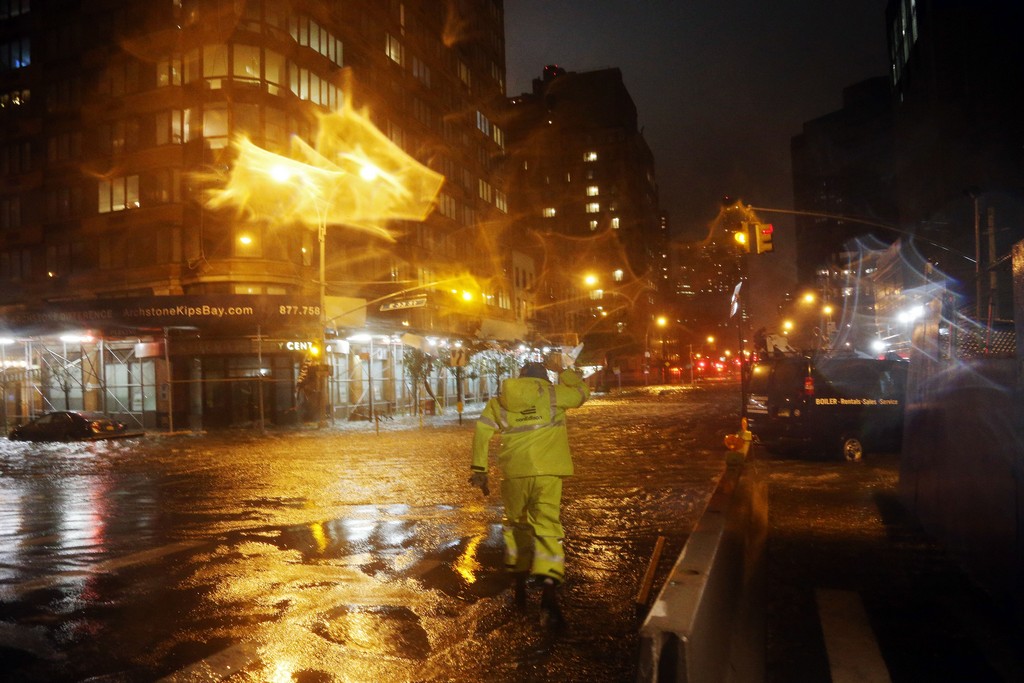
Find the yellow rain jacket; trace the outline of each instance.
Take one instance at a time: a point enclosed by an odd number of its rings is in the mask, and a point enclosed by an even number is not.
[[[488,447],[491,437],[497,432],[501,432],[501,447],[497,461],[506,478],[541,476],[570,476],[574,472],[565,422],[565,410],[582,405],[589,398],[589,390],[577,370],[565,369],[559,375],[559,384],[553,385],[545,380],[529,377],[512,378],[503,381],[499,395],[488,402],[475,426],[471,470],[485,473],[488,468]]]

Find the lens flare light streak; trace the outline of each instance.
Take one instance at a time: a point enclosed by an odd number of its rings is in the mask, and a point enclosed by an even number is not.
[[[311,226],[340,225],[368,232],[391,242],[395,237],[382,223],[391,220],[423,221],[433,209],[444,178],[407,154],[373,126],[366,116],[346,107],[338,111],[321,115],[315,147],[293,135],[288,156],[259,147],[243,135],[234,140],[235,161],[227,178],[207,178],[211,180],[224,180],[222,186],[209,190],[206,204],[212,208],[234,207],[243,215],[251,219],[283,224],[298,222]]]

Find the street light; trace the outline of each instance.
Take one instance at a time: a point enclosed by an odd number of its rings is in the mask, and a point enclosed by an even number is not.
[[[206,203],[210,208],[235,207],[251,218],[284,225],[299,223],[316,226],[319,246],[319,315],[321,351],[326,351],[326,288],[325,245],[327,224],[370,233],[392,243],[396,237],[382,224],[390,220],[423,221],[432,211],[444,177],[413,158],[375,127],[368,117],[354,110],[349,100],[341,109],[319,116],[319,129],[313,146],[294,135],[287,156],[261,148],[243,136],[233,142],[236,157],[222,187],[209,190]],[[326,394],[321,388],[321,424]]]
[[[665,332],[665,328],[667,324],[667,318],[664,316],[660,316],[656,319],[656,323],[661,329],[661,369],[662,383],[666,383],[666,365]]]
[[[645,380],[645,384],[647,384],[649,377],[650,351],[649,346],[649,334],[652,323],[658,325],[663,330],[667,323],[667,318],[663,315],[657,317],[648,324],[645,330],[645,340],[644,344],[645,366],[644,370]],[[661,363],[662,367],[662,383],[664,383],[664,331],[662,331],[662,353],[661,351],[662,361]]]

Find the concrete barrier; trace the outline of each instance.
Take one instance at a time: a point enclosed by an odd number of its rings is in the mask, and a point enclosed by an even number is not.
[[[756,682],[764,680],[764,621],[765,617],[764,558],[768,519],[767,477],[753,461],[727,467],[641,628],[641,646],[638,681],[676,681],[688,683]]]

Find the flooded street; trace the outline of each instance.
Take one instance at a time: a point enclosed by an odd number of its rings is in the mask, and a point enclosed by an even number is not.
[[[672,564],[724,465],[723,435],[737,428],[738,386],[710,385],[697,388],[654,387],[598,397],[568,416],[577,472],[565,485],[563,522],[566,528],[567,576],[562,605],[569,625],[557,632],[540,627],[536,594],[525,613],[515,610],[501,568],[500,499],[496,488],[487,499],[467,484],[475,405],[460,425],[455,415],[381,422],[379,433],[367,422],[260,435],[257,430],[195,436],[158,436],[92,443],[32,444],[0,441],[0,670],[5,681],[67,681],[237,680],[244,681],[622,681],[634,678],[638,620],[635,597],[659,535],[667,538],[654,589]]]

